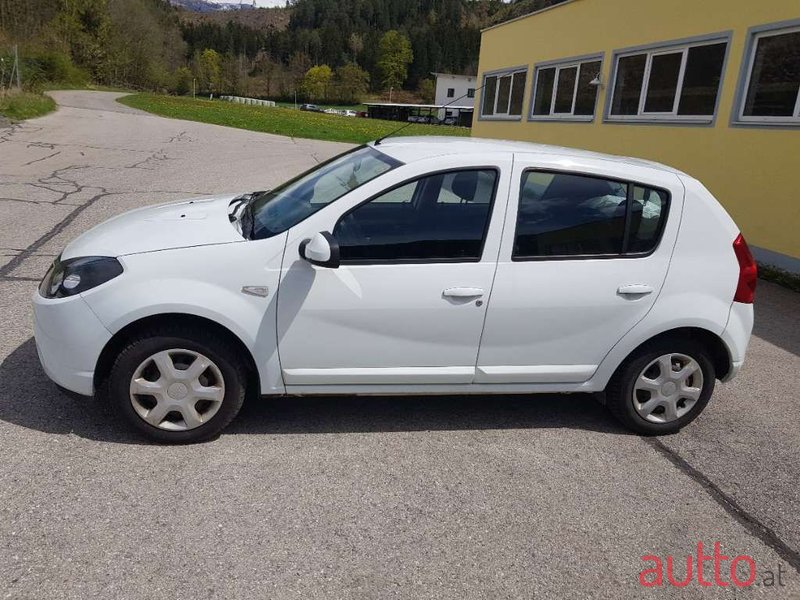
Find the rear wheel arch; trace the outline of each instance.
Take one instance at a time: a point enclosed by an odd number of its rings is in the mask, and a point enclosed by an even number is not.
[[[253,390],[260,393],[260,379],[257,366],[250,350],[240,338],[228,328],[210,319],[194,315],[181,313],[162,313],[141,318],[127,325],[114,334],[104,347],[98,359],[94,374],[94,384],[95,390],[100,390],[108,378],[117,356],[124,347],[132,340],[149,330],[155,330],[167,328],[191,328],[211,333],[226,340],[237,352],[242,358],[248,378],[248,391]]]
[[[717,379],[723,380],[732,368],[732,360],[728,348],[720,336],[706,329],[695,327],[681,327],[665,331],[648,339],[640,344],[625,357],[615,371],[614,375],[620,371],[632,357],[637,355],[645,348],[666,339],[692,340],[700,344],[705,348],[714,367]]]

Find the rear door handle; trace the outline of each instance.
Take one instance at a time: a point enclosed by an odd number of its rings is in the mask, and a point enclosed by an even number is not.
[[[455,287],[451,288],[448,288],[443,291],[443,297],[462,298],[472,298],[484,296],[484,290],[480,288],[468,287]]]
[[[645,284],[630,284],[618,287],[617,293],[621,295],[636,295],[640,296],[649,294],[654,291],[653,287]]]

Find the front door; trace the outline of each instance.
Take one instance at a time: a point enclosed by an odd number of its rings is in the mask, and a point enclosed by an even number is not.
[[[475,383],[577,384],[588,380],[614,345],[652,309],[664,282],[679,226],[684,190],[675,174],[645,167],[616,167],[610,163],[563,166],[540,161],[536,164],[518,164],[514,177],[505,234],[477,366]]]
[[[289,231],[278,298],[278,343],[284,380],[289,391],[323,391],[312,386],[363,386],[378,392],[381,385],[410,384],[467,384],[473,381],[480,338],[497,260],[512,160],[493,161],[492,166],[462,157],[451,166],[439,163],[434,173],[422,167],[402,167],[382,179],[389,189],[359,198],[352,193]],[[340,246],[341,266],[337,269],[313,266],[299,256],[299,243],[319,231],[330,231]]]

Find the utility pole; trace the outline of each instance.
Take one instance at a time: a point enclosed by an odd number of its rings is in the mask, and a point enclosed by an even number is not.
[[[192,87],[192,96],[194,100],[196,97],[196,78],[193,78]]]
[[[19,58],[18,49],[18,45],[15,44],[14,49],[15,58],[16,80],[18,90],[21,90],[21,78]]]

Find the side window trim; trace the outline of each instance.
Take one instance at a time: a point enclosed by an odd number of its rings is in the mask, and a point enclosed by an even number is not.
[[[356,265],[411,264],[477,263],[482,262],[495,207],[502,171],[498,165],[477,166],[456,167],[429,172],[411,177],[377,193],[359,203],[340,215],[331,229],[332,233],[346,217],[359,208],[383,196],[407,185],[432,177],[468,171],[491,171],[495,173],[495,179],[489,204],[488,215],[484,227],[479,255],[477,258],[444,258],[422,259],[341,259],[341,264]],[[415,189],[415,197],[419,192]]]
[[[672,203],[672,193],[668,190],[648,183],[589,172],[564,170],[544,168],[528,167],[523,170],[520,177],[512,243],[511,258],[512,262],[535,262],[555,260],[559,261],[605,259],[632,259],[648,257],[657,251],[660,247],[670,214]],[[558,175],[568,175],[590,177],[620,183],[626,185],[626,196],[625,219],[622,248],[621,253],[532,256],[517,256],[514,251],[519,225],[519,218],[520,203],[526,179],[529,173],[542,173]],[[628,252],[630,241],[630,229],[632,217],[631,205],[634,200],[634,191],[637,186],[665,194],[664,210],[666,213],[665,218],[661,219],[656,234],[656,242],[651,250],[643,252]]]

